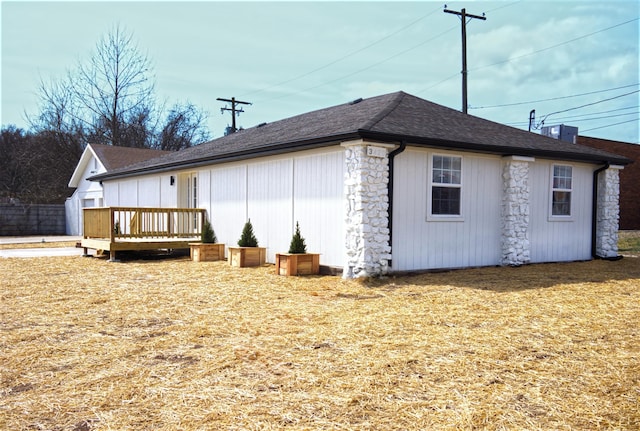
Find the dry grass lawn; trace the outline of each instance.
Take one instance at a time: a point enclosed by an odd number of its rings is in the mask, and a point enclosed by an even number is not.
[[[366,284],[329,277],[287,278],[275,275],[272,267],[232,269],[225,262],[193,263],[187,259],[137,260],[116,263],[80,257],[0,259],[0,430],[427,430],[458,429],[515,430],[640,430],[640,259],[537,265],[514,268],[484,268],[381,279]]]

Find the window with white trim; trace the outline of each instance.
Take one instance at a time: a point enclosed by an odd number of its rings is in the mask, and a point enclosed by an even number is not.
[[[572,175],[572,167],[565,165],[553,165],[552,186],[551,216],[571,216]]]
[[[431,215],[438,216],[457,216],[461,215],[461,185],[462,163],[462,157],[455,156],[433,155],[432,159],[431,180]]]

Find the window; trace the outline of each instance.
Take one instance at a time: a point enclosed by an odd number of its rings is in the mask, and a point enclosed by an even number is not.
[[[431,214],[439,216],[442,215],[452,215],[457,216],[461,215],[461,173],[462,157],[434,155],[432,161],[431,192]]]
[[[572,178],[572,167],[564,165],[553,165],[552,192],[552,208],[551,212],[552,216],[571,216],[571,210]]]

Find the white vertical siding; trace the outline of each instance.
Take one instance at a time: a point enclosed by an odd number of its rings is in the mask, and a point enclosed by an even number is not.
[[[103,190],[104,206],[117,206],[121,205],[119,197],[119,181],[109,181],[103,183]]]
[[[241,234],[242,228],[247,218],[246,204],[247,198],[247,168],[245,164],[230,166],[218,166],[210,170],[210,203],[206,208],[211,220],[211,222],[219,242],[224,243],[228,246],[236,246]]]
[[[198,207],[206,209],[211,208],[211,203],[212,183],[211,176],[212,174],[210,170],[202,170],[197,173],[198,201]],[[207,217],[211,216],[208,210],[207,212]]]
[[[289,241],[295,227],[296,220],[300,224],[301,232],[306,242],[308,252],[322,252],[321,261],[323,265],[342,266],[344,261],[344,244],[345,240],[344,225],[344,150],[335,152],[296,157],[294,161],[294,186],[293,195],[294,211],[289,236]]]
[[[246,219],[251,219],[255,234],[261,246],[267,247],[267,261],[274,262],[276,253],[287,252],[296,221],[300,223],[302,234],[306,240],[308,251],[321,253],[321,265],[341,266],[344,262],[343,255],[344,234],[343,229],[344,210],[343,204],[344,155],[343,148],[337,149],[303,152],[287,156],[264,158],[256,161],[214,166],[199,172],[201,188],[200,205],[211,214],[213,226],[219,241],[231,246],[236,245]],[[209,187],[209,198],[203,195]],[[204,184],[205,178],[209,178],[209,185]]]
[[[137,183],[138,195],[138,199],[135,205],[139,207],[158,207],[160,202],[160,192],[161,186],[160,184],[162,177],[158,176],[146,176],[140,178]]]
[[[89,181],[85,179],[98,173],[102,173],[106,171],[98,161],[92,156],[85,166],[81,174],[81,179],[78,183],[78,186],[71,197],[65,202],[66,210],[66,233],[70,235],[78,235],[82,234],[83,224],[83,201],[89,200],[93,200],[94,206],[100,206],[104,204],[100,202],[104,197],[103,189],[99,182]],[[100,165],[100,170],[96,172],[96,165]]]
[[[501,193],[502,189],[501,172],[501,159],[497,157],[472,155],[467,153],[450,153],[463,158],[461,203],[462,207],[462,217],[460,221],[427,221],[428,180],[430,165],[430,159],[434,152],[413,148],[409,148],[395,158],[394,175],[392,262],[392,270],[396,271],[490,265],[498,264],[500,260]]]
[[[530,186],[531,190],[530,223],[531,262],[542,262],[582,260],[591,259],[591,234],[593,166],[585,164],[549,161],[537,159],[530,166]],[[571,199],[571,218],[551,217],[551,183],[552,168],[553,164],[572,165],[572,181],[573,187]]]
[[[261,246],[267,247],[267,261],[275,263],[275,253],[280,252],[286,252],[291,238],[291,229],[293,209],[292,195],[293,187],[293,160],[288,158],[283,160],[271,160],[259,163],[248,164],[247,187],[248,218],[251,219],[255,234]]]
[[[130,206],[132,207],[139,206],[138,193],[138,187],[139,179],[127,179],[118,182],[119,191],[118,192],[119,201],[118,206]]]
[[[176,182],[171,186],[171,176],[173,176],[175,181],[177,181],[177,176],[173,174],[160,175],[160,194],[157,206],[161,208],[166,208],[177,207],[177,190],[178,188]]]

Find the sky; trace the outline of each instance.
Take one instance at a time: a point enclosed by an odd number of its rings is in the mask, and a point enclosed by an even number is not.
[[[448,2],[442,1],[386,2],[382,1],[188,2],[167,1],[43,2],[1,0],[1,124],[28,129],[27,115],[37,115],[39,82],[64,78],[67,72],[88,61],[100,39],[117,25],[131,33],[138,50],[152,60],[156,98],[169,104],[191,102],[209,114],[208,124],[212,137],[220,137],[231,122],[231,113],[220,109],[230,106],[216,98],[231,98],[252,103],[243,107],[236,124],[246,128],[362,98],[402,91],[457,110],[462,109],[461,70],[461,19],[444,11],[445,2],[448,9],[486,16],[486,20],[470,19],[467,24],[468,114],[528,130],[531,110],[536,110],[532,131],[539,134],[541,127],[562,124],[579,127],[579,134],[640,144],[639,4],[638,0],[610,1],[559,0],[481,1]]]

